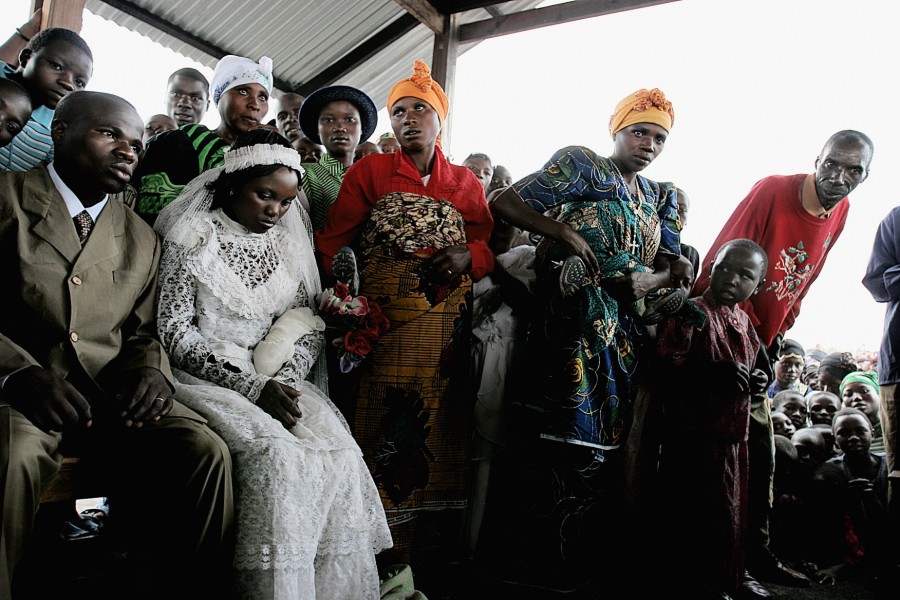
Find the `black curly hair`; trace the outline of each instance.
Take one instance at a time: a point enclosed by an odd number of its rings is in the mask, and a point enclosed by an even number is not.
[[[63,28],[47,28],[39,32],[30,40],[25,47],[33,53],[36,53],[47,46],[58,41],[65,42],[77,47],[83,51],[93,63],[93,55],[87,43],[77,32]]]

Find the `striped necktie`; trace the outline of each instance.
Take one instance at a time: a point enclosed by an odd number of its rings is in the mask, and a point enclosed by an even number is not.
[[[83,245],[95,223],[87,211],[84,210],[73,217],[74,224],[80,240]]]

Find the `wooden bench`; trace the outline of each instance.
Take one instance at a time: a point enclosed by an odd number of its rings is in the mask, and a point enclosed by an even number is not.
[[[43,493],[40,500],[41,504],[65,502],[74,502],[79,499],[101,497],[105,496],[102,482],[97,473],[92,472],[80,457],[68,456],[63,459],[60,470],[50,485]]]
[[[105,497],[109,491],[102,472],[93,469],[90,462],[76,456],[66,456],[63,460],[59,472],[40,497],[40,507],[28,547],[18,568],[14,585],[14,597],[31,598],[83,597],[94,598],[117,598],[127,596],[121,591],[128,582],[122,580],[123,574],[128,573],[124,560],[103,536],[86,540],[66,541],[59,535],[62,523],[78,516],[77,500]]]

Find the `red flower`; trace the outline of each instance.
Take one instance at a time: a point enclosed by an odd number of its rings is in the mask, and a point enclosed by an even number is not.
[[[334,291],[334,296],[342,300],[346,298],[350,295],[348,286],[343,283],[336,283],[333,289]]]
[[[376,338],[379,337],[389,330],[390,324],[389,320],[384,314],[377,303],[371,302],[369,305],[369,312],[362,317],[359,323],[359,327],[366,330],[370,330],[374,332]]]
[[[372,342],[375,341],[369,337],[364,329],[357,329],[347,332],[344,338],[344,349],[349,352],[362,356],[369,354],[372,349]]]
[[[319,298],[319,314],[326,323],[326,336],[330,344],[338,349],[339,366],[341,371],[346,373],[360,365],[364,357],[372,353],[381,335],[389,330],[390,322],[381,310],[377,302],[369,300],[362,296],[352,296],[346,284],[337,284],[332,288],[324,289]]]

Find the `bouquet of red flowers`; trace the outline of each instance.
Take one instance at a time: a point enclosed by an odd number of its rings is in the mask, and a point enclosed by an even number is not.
[[[365,357],[371,353],[381,335],[388,331],[390,323],[377,302],[370,300],[363,296],[352,296],[347,285],[339,283],[332,287],[325,289],[319,297],[319,315],[326,323],[326,335],[331,338],[331,343],[338,348],[339,367],[341,372],[347,373],[361,364]]]

